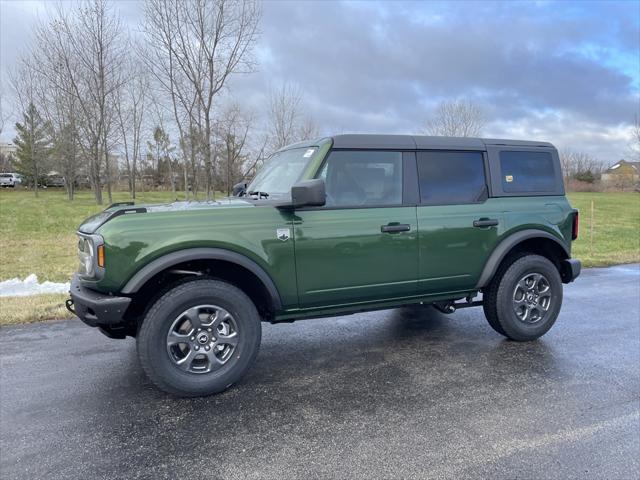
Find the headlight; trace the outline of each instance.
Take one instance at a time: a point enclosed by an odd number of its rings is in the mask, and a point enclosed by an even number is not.
[[[80,237],[78,244],[78,256],[80,264],[79,267],[79,273],[83,276],[91,277],[95,274],[94,257],[94,250],[93,245],[90,239],[84,237]]]
[[[96,276],[97,267],[104,268],[104,246],[100,237],[96,236],[80,236],[78,243],[79,274],[84,277],[92,278]],[[97,254],[99,258],[96,257]]]

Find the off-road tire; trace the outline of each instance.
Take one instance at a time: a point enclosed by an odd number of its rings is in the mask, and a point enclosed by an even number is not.
[[[143,370],[156,386],[167,393],[183,397],[204,396],[222,392],[230,387],[244,375],[254,361],[259,349],[261,338],[261,319],[255,306],[249,297],[240,289],[226,282],[210,279],[198,279],[180,285],[168,291],[158,299],[148,311],[139,329],[137,340],[138,354]],[[175,365],[167,350],[167,335],[174,321],[183,312],[197,305],[211,304],[220,306],[232,315],[239,328],[238,343],[231,358],[233,362],[222,366],[219,370],[203,373],[194,373],[182,370]]]
[[[507,260],[502,264],[489,285],[483,293],[483,309],[489,325],[497,332],[515,341],[529,341],[537,339],[546,333],[555,323],[561,307],[563,295],[563,286],[559,272],[555,265],[548,259],[542,256],[531,254],[523,254]],[[543,319],[536,323],[528,324],[520,320],[514,310],[514,292],[518,281],[530,273],[538,273],[543,275],[548,281],[551,292],[551,303],[548,311]]]

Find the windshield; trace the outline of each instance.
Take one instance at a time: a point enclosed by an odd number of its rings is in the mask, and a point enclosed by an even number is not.
[[[247,188],[248,195],[261,195],[266,193],[269,197],[288,196],[292,187],[301,176],[305,167],[318,149],[317,147],[302,147],[278,152],[268,159]]]

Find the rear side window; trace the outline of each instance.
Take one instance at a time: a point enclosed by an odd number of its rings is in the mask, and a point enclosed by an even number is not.
[[[429,205],[456,204],[477,203],[485,200],[487,193],[483,156],[482,152],[433,151],[433,152],[417,152],[419,184],[421,203]]]
[[[556,180],[553,160],[551,154],[547,152],[515,151],[500,151],[500,166],[502,177],[502,187],[504,192],[512,193],[539,192],[552,192],[556,190]]]

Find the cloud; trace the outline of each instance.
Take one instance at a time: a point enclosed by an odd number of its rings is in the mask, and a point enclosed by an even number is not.
[[[633,60],[638,58],[638,25],[632,21],[637,6],[624,3],[582,4],[565,3],[539,4],[508,3],[488,4],[454,2],[450,4],[396,3],[265,3],[262,41],[268,60],[243,88],[257,88],[266,81],[294,80],[304,88],[308,107],[325,131],[418,132],[439,101],[449,98],[468,98],[482,105],[494,131],[526,138],[541,135],[590,149],[611,158],[621,155],[627,146],[624,138],[599,132],[624,131],[638,110],[638,70],[633,70]],[[598,141],[585,142],[585,135]],[[573,132],[578,125],[585,130]]]
[[[415,2],[268,2],[264,2],[261,38],[256,53],[259,64],[257,73],[236,76],[230,83],[229,95],[251,108],[258,115],[265,113],[267,87],[288,81],[299,85],[304,93],[305,112],[314,118],[324,133],[357,132],[418,133],[441,100],[464,97],[481,105],[488,119],[487,134],[546,140],[588,151],[608,161],[620,158],[627,149],[626,131],[639,109],[640,79],[639,4],[634,2]],[[117,4],[126,23],[134,28],[142,10],[138,3]]]

